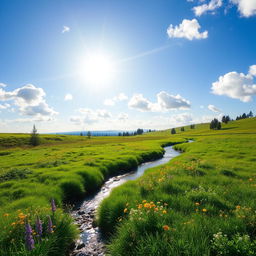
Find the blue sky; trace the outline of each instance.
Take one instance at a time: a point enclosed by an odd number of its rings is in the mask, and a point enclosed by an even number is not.
[[[55,1],[1,0],[0,8],[0,132],[29,132],[34,122],[40,132],[57,132],[61,131],[118,129],[129,130],[139,128],[163,129],[193,123],[209,121],[213,118],[228,114],[232,117],[251,110],[255,113],[256,78],[256,0],[191,0],[97,1],[76,0],[70,1]]]

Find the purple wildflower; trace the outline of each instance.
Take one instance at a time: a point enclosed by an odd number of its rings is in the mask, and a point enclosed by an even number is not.
[[[55,201],[52,197],[51,202],[51,209],[53,213],[56,211],[56,206]]]
[[[33,250],[35,248],[34,244],[34,240],[32,234],[32,229],[29,223],[26,223],[25,226],[25,240],[26,246],[29,251]]]
[[[38,236],[40,243],[42,239],[41,240],[43,231],[42,227],[42,223],[39,217],[37,215],[36,224],[36,228],[37,236]]]
[[[48,228],[47,229],[48,233],[53,233],[53,224],[50,216],[48,214]]]

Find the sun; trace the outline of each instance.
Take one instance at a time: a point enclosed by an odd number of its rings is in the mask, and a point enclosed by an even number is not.
[[[86,57],[85,63],[83,69],[84,75],[83,75],[86,80],[87,81],[92,84],[103,85],[108,83],[114,78],[115,70],[114,63],[111,58],[105,55],[101,54],[94,54]]]

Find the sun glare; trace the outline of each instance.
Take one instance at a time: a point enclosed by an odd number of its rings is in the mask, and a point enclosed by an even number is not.
[[[101,54],[95,54],[97,55],[92,55],[87,57],[85,61],[85,64],[83,68],[84,70],[84,76],[87,81],[93,84],[99,84],[103,85],[106,84],[112,80],[114,76],[115,70],[114,65],[111,59],[111,58]]]

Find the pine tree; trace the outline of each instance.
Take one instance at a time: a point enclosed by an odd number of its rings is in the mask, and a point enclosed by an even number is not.
[[[182,126],[180,130],[182,131],[185,131],[185,128],[183,127]]]
[[[36,125],[33,125],[33,129],[31,133],[30,141],[30,145],[35,146],[39,145],[40,144],[40,140],[39,135],[37,132],[37,130],[35,126]]]
[[[171,134],[176,134],[176,132],[175,128],[172,128],[171,130]]]
[[[91,137],[91,132],[89,130],[87,133],[87,138],[90,139]]]
[[[215,118],[211,121],[210,125],[210,129],[219,130],[221,129],[221,122],[220,122]]]

